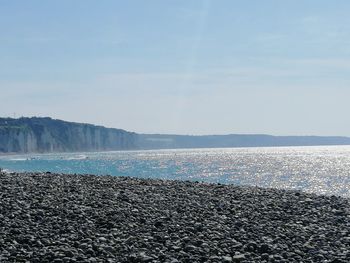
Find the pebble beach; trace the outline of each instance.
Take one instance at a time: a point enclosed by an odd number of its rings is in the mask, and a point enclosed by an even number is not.
[[[189,262],[350,262],[350,208],[348,199],[335,196],[325,196],[293,191],[181,181],[142,179],[127,177],[41,173],[0,173],[0,262],[166,262],[170,263]]]

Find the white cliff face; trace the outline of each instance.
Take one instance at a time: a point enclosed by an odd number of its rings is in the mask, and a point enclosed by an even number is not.
[[[37,147],[37,142],[35,137],[32,131],[31,130],[18,128],[9,129],[3,128],[5,129],[0,129],[0,152],[5,152],[14,153],[18,152],[20,153],[31,152],[36,151]]]
[[[26,138],[25,145],[24,150],[25,148],[25,152],[33,152],[37,151],[37,141],[35,135],[31,132],[29,133],[28,134]]]
[[[122,130],[114,129],[108,129],[103,127],[84,124],[72,123],[54,120],[47,118],[24,118],[26,122],[16,126],[8,126],[0,125],[0,152],[24,153],[35,152],[58,152],[81,151],[121,150],[130,149],[135,149],[136,135]]]

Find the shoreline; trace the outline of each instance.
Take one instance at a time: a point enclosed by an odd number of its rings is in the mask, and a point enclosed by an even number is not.
[[[0,157],[15,156],[25,156],[40,155],[65,154],[81,154],[102,153],[106,153],[141,152],[165,151],[179,151],[202,150],[223,150],[232,149],[236,150],[243,149],[260,149],[283,148],[311,148],[334,147],[349,147],[350,144],[322,144],[318,145],[287,145],[265,146],[241,146],[233,147],[229,146],[225,147],[200,147],[178,148],[162,148],[156,149],[158,148],[146,149],[133,149],[111,150],[107,150],[75,151],[65,151],[43,152],[0,152]]]
[[[257,187],[226,185],[193,182],[94,175],[73,175],[42,173],[0,173],[0,262],[99,262],[280,262],[350,262],[350,209],[349,200],[344,197],[319,195],[290,190],[266,189]]]

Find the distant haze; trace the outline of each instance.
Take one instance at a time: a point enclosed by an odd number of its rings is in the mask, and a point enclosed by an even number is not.
[[[327,135],[350,136],[350,124],[348,120],[350,91],[350,1],[340,0],[335,2],[320,0],[296,1],[291,0],[281,1],[266,0],[238,1],[225,0],[219,1],[182,0],[172,1],[157,0],[147,1],[89,1],[81,0],[41,1],[37,0],[27,1],[0,1],[0,117],[39,116],[49,116],[70,121],[91,123],[143,133],[192,134],[224,134]]]

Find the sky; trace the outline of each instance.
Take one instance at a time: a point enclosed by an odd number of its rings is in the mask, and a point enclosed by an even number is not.
[[[350,109],[350,1],[346,0],[283,0],[148,0],[74,0],[45,1],[35,0],[0,0],[0,113],[1,117],[46,116],[70,121],[91,123],[143,133],[198,134],[236,134],[311,135],[333,135],[350,136],[350,124],[348,116]]]

